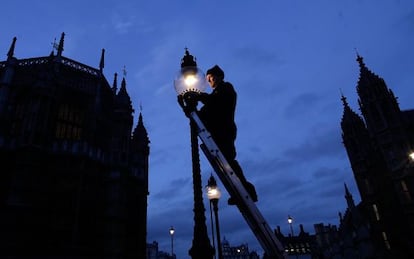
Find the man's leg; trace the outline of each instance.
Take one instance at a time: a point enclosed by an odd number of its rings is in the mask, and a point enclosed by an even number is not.
[[[243,171],[239,164],[237,160],[235,160],[236,156],[236,150],[234,144],[234,138],[226,137],[228,138],[222,138],[216,137],[216,142],[220,149],[223,154],[230,165],[233,169],[236,175],[240,180],[243,185],[248,192],[253,201],[256,202],[258,201],[257,194],[254,186],[252,183],[248,182],[244,175]],[[230,205],[235,205],[235,201],[231,196],[227,203]]]
[[[251,182],[247,181],[241,168],[237,160],[232,160],[234,161],[229,162],[235,173],[242,183],[245,188],[248,192],[254,202],[257,202],[258,200],[257,194],[254,186]]]

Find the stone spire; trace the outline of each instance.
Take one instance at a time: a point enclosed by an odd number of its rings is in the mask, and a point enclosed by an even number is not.
[[[140,111],[138,122],[136,128],[134,129],[133,136],[133,143],[134,147],[132,148],[137,148],[142,151],[147,155],[148,155],[149,151],[148,145],[150,142],[149,140],[147,131],[143,123],[143,119],[142,114]]]
[[[100,62],[99,66],[101,74],[103,72],[104,64],[104,59],[105,49],[102,49]]]
[[[57,56],[60,57],[62,56],[62,53],[64,49],[64,38],[65,34],[66,33],[62,32],[60,40],[58,46],[57,52]]]
[[[121,107],[127,108],[128,110],[133,111],[132,104],[130,97],[126,89],[126,82],[125,77],[123,77],[120,89],[117,95],[117,99],[118,103]]]
[[[378,92],[379,93],[384,93],[388,92],[384,80],[374,73],[367,68],[363,60],[363,57],[358,54],[357,55],[357,59],[356,59],[359,64],[360,69],[360,73],[358,82],[357,87],[357,91],[360,98],[360,99],[364,99],[365,97],[373,94]]]
[[[7,54],[7,60],[11,60],[14,56],[15,44],[17,39],[18,38],[14,37],[11,45],[9,50]]]
[[[345,191],[345,196],[347,203],[349,209],[351,209],[355,208],[355,204],[352,196],[348,189],[347,185],[345,184],[347,183],[344,183]]]
[[[353,133],[349,135],[353,135],[355,134],[354,130],[365,129],[365,124],[362,118],[350,108],[350,107],[345,96],[341,94],[341,99],[343,103],[344,109],[341,124],[342,131],[345,133]]]
[[[111,90],[112,88],[113,93],[116,94],[117,92],[117,73],[115,73],[114,76],[113,84]]]
[[[359,98],[358,102],[360,107],[361,112],[364,117],[367,127],[371,134],[375,134],[387,127],[390,128],[401,124],[401,113],[397,99],[392,91],[387,86],[383,79],[369,70],[363,61],[362,57],[358,55],[357,58],[360,68],[360,75],[357,87],[357,91]]]

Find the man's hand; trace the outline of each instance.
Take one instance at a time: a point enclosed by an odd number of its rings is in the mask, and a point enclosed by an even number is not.
[[[197,100],[203,102],[201,103],[205,103],[205,102],[207,99],[209,95],[210,94],[202,92],[198,94],[197,99]]]
[[[180,105],[187,116],[188,117],[191,112],[196,111],[197,105],[199,101],[203,102],[207,99],[208,95],[207,93],[203,93],[191,91],[192,92],[186,92],[185,94],[177,96],[177,100]]]
[[[183,96],[182,95],[178,95],[177,97],[177,101],[180,105],[183,109],[185,107],[184,100]]]
[[[185,96],[181,95],[180,95],[178,96],[177,97],[177,101],[183,110],[186,116],[189,117],[190,113],[193,111],[195,110],[193,109],[189,106],[188,105],[186,101],[185,100]]]

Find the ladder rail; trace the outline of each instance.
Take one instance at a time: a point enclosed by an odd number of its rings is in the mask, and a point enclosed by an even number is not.
[[[199,138],[202,140],[201,148],[218,176],[230,195],[237,200],[237,207],[243,216],[264,250],[267,256],[271,258],[287,258],[287,256],[282,245],[262,215],[232,168],[212,138],[199,117],[196,111],[189,113],[189,117],[196,123]]]

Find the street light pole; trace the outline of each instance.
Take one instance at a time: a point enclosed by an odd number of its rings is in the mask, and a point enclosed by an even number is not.
[[[218,214],[218,202],[221,196],[221,193],[217,185],[215,178],[211,175],[208,181],[207,190],[207,194],[210,201],[210,204],[213,204],[214,213],[215,217],[216,232],[217,240],[217,247],[218,259],[223,259],[222,248],[220,234],[220,230]]]
[[[197,127],[190,118],[191,140],[192,168],[194,200],[194,225],[192,246],[189,251],[189,255],[194,259],[212,259],[214,254],[214,250],[211,245],[208,237],[207,230],[205,213],[205,209],[203,201],[200,163],[199,156]],[[179,77],[175,80],[174,85],[178,94],[178,100],[183,109],[187,112],[196,110],[197,102],[192,98],[193,94],[204,90],[205,86],[205,76],[197,66],[193,56],[189,52],[187,48],[184,56],[182,59]]]
[[[294,234],[292,225],[293,221],[293,219],[289,214],[288,217],[288,222],[290,226],[291,236],[291,242],[294,247],[294,253],[296,258],[298,258],[298,256],[295,243],[294,238]]]
[[[288,217],[288,222],[290,226],[291,235],[293,238],[294,233],[293,232],[293,226],[292,228],[293,219],[289,214]]]
[[[169,231],[171,238],[171,257],[174,258],[174,253],[173,242],[173,238],[175,231],[175,230],[172,225],[169,230]]]
[[[215,236],[214,232],[215,232],[214,226],[213,211],[212,207],[212,203],[211,201],[209,202],[210,216],[211,229],[212,237],[212,246],[214,250],[215,251],[216,251],[215,240]],[[216,255],[214,255],[214,258],[216,259]],[[208,191],[207,192],[208,194]]]

